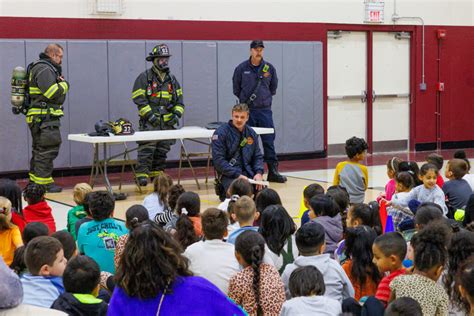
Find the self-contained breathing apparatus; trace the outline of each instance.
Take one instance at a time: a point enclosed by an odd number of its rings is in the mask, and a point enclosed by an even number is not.
[[[12,72],[11,83],[11,95],[12,113],[16,115],[22,114],[26,115],[31,104],[31,101],[29,91],[29,78],[32,68],[36,65],[42,63],[46,64],[51,67],[58,76],[59,76],[54,66],[49,62],[45,60],[39,60],[28,64],[26,71],[24,67],[20,66],[15,67]]]

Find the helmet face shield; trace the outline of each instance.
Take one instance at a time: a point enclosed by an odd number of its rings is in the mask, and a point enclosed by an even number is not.
[[[153,60],[154,65],[160,70],[168,70],[169,68],[169,57],[158,57]]]

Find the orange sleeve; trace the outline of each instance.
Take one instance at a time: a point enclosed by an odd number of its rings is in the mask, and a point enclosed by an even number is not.
[[[18,227],[14,227],[13,229],[12,236],[12,241],[16,248],[22,247],[23,243],[20,231]]]

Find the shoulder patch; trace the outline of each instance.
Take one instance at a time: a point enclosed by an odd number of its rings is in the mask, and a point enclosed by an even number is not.
[[[252,145],[254,142],[254,140],[250,135],[247,139],[247,144]]]

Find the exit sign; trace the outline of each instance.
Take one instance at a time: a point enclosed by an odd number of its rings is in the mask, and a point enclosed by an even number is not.
[[[366,0],[365,3],[365,18],[364,22],[367,23],[383,23],[384,21],[384,1],[378,0]]]

